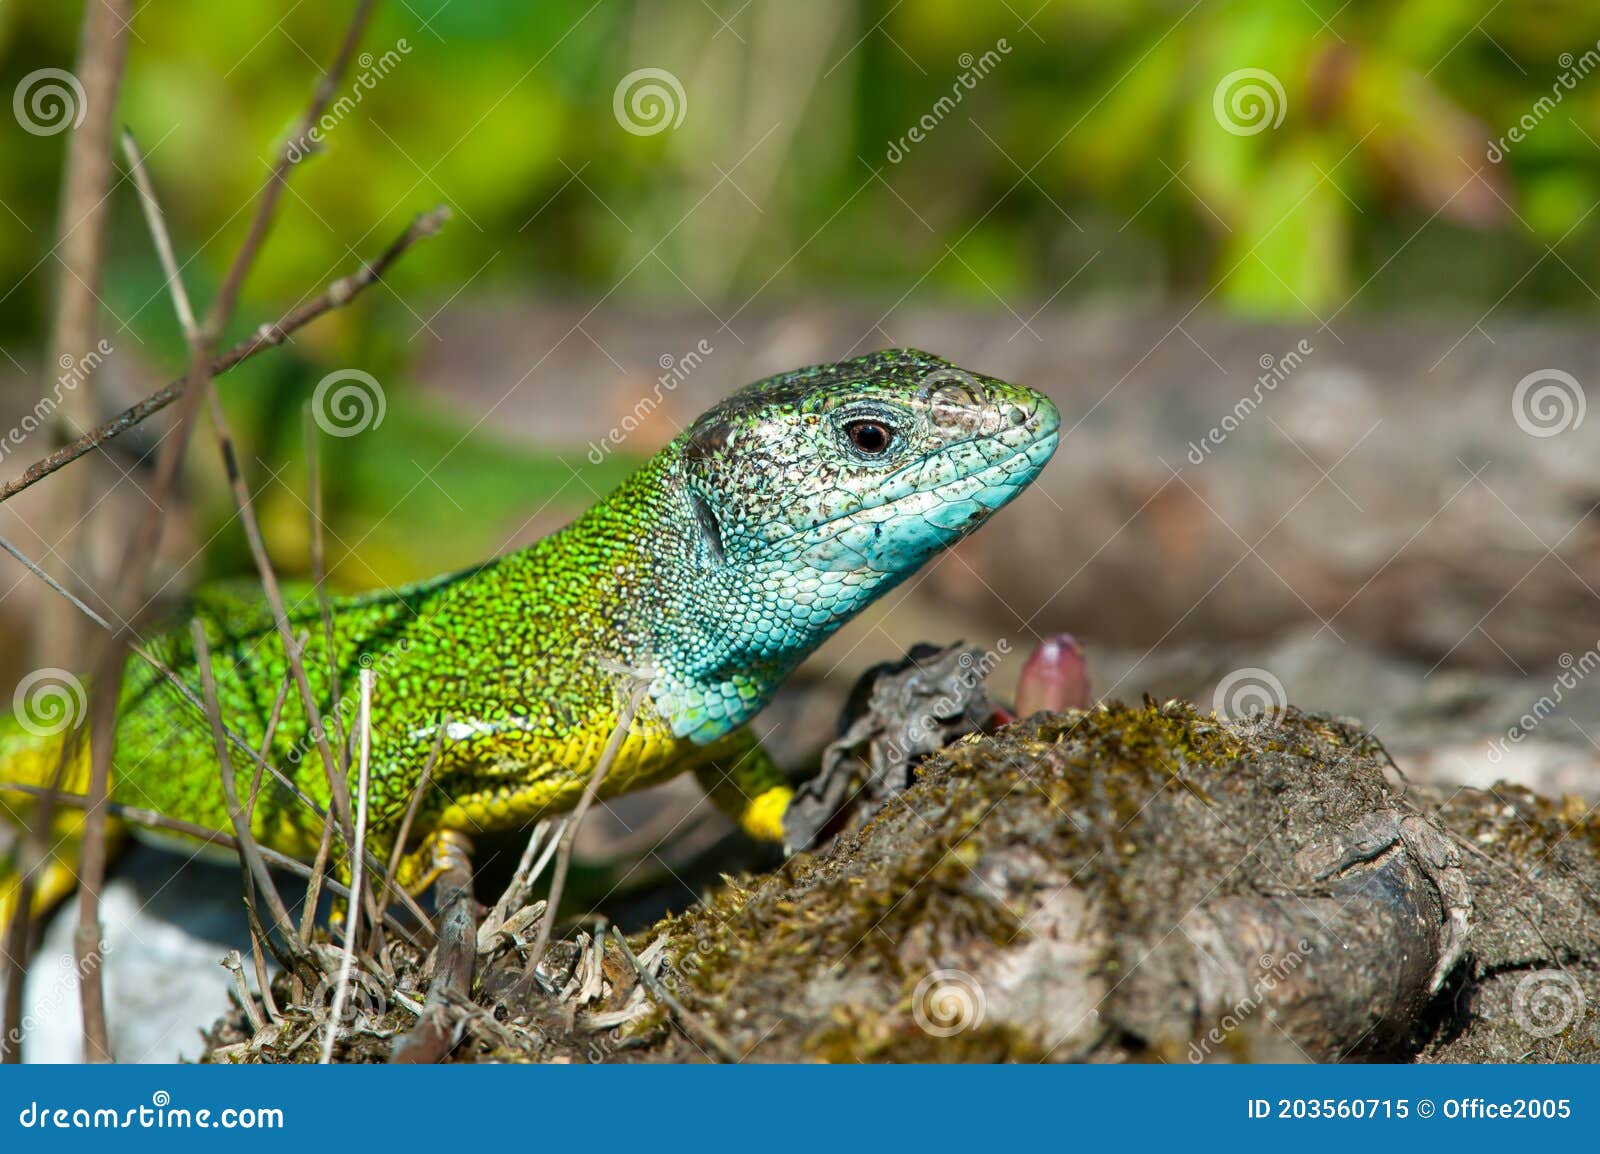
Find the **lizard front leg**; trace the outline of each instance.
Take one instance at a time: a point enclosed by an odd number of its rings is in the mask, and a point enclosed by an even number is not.
[[[794,794],[781,771],[750,730],[747,726],[717,742],[708,756],[695,770],[697,780],[717,808],[733,820],[750,836],[762,841],[782,844],[784,839],[782,818]]]

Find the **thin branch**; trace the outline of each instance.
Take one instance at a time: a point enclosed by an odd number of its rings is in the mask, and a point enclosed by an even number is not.
[[[335,821],[331,809],[324,817],[324,823],[317,853],[309,873],[299,932],[299,942],[303,949],[309,945],[315,922],[335,831]]]
[[[328,742],[319,705],[304,668],[301,646],[296,643],[281,593],[238,462],[231,433],[212,377],[204,373],[198,384],[205,393],[224,465],[241,521],[312,734],[322,759],[335,813],[341,825],[347,847],[355,854],[347,779]],[[129,147],[128,155],[178,314],[195,361],[209,357],[209,344],[227,316],[218,306],[231,303],[227,284],[208,315],[203,329],[197,328],[166,232],[163,218],[136,147]],[[233,291],[238,289],[231,279],[248,268],[248,255],[264,234],[287,167],[285,162],[275,174],[278,183],[269,183],[258,205],[257,217],[229,276]],[[359,6],[335,67],[335,74],[347,63],[352,41],[370,10],[369,2]],[[326,80],[313,104],[326,100]],[[374,905],[370,911],[375,923],[377,910]]]
[[[439,759],[448,722],[446,718],[441,717],[433,745],[420,773],[407,804],[392,847],[383,883],[379,890],[377,903],[380,908],[386,904],[389,892],[398,875],[405,848],[415,817]]]
[[[261,855],[239,797],[235,772],[222,725],[222,713],[211,662],[210,650],[203,625],[198,618],[191,621],[191,633],[208,716],[210,720],[216,753],[219,760],[223,788],[243,868],[253,880],[266,902],[275,925],[285,944],[294,942],[294,925]]]
[[[307,460],[309,505],[308,510],[311,574],[323,627],[330,689],[330,716],[334,730],[334,740],[342,749],[346,749],[341,722],[341,691],[338,654],[331,604],[326,589],[326,573],[320,443],[311,405],[307,404],[302,410],[303,437]]]
[[[131,132],[124,130],[121,140],[145,217],[182,330],[186,337],[196,331],[197,325],[189,298],[180,275],[164,217],[156,197],[143,161],[143,156]]]
[[[321,757],[332,800],[331,811],[337,819],[347,847],[353,855],[355,842],[348,783],[338,758],[329,743],[322,712],[306,671],[301,646],[297,643],[274,569],[269,558],[250,494],[239,467],[233,439],[213,381],[209,377],[200,384],[206,394],[218,444],[241,524],[276,625],[278,637],[288,663],[312,737]]]
[[[261,192],[246,235],[208,313],[201,331],[207,343],[217,340],[229,319],[241,288],[272,225],[277,204],[287,184],[287,177],[301,153],[296,145],[309,136],[341,85],[373,9],[376,0],[359,0],[333,62],[320,80],[294,134],[281,145],[278,159]]]
[[[558,848],[567,823],[565,818],[553,820],[547,818],[538,822],[533,829],[514,873],[498,901],[479,927],[479,939],[481,943],[490,940],[516,908],[520,908],[533,884]]]
[[[708,1046],[722,1061],[735,1064],[742,1061],[741,1055],[719,1032],[689,1012],[676,997],[642,964],[629,945],[621,930],[613,926],[613,937],[643,983],[652,998],[669,1010],[685,1033]]]
[[[359,895],[363,892],[363,852],[366,833],[371,732],[371,700],[375,671],[369,668],[360,670],[358,729],[360,742],[353,878],[351,888],[359,898],[348,905],[342,957],[321,1056],[321,1064],[331,1063],[339,1020],[342,1016],[360,923]]]
[[[127,34],[132,15],[128,0],[112,0],[85,8],[76,66],[79,105],[69,99],[66,111],[79,117],[67,148],[55,254],[61,267],[50,345],[50,365],[77,364],[86,371],[83,382],[63,398],[55,420],[63,441],[79,436],[94,423],[97,399],[87,355],[95,338],[111,186],[114,112],[126,56]],[[84,1061],[97,1063],[112,1061],[101,977],[103,956],[98,919],[98,880],[92,871],[105,857],[105,820],[102,812],[90,809],[83,826],[81,862],[90,871],[80,889],[80,915],[72,938],[79,979]],[[50,512],[60,533],[54,544],[77,572],[92,572],[91,536],[85,523],[91,511],[91,478],[84,473],[59,490]],[[42,665],[63,663],[78,652],[84,630],[79,620],[52,602],[46,604],[37,634],[36,656]],[[40,861],[41,839],[29,836],[22,847],[24,874],[31,875]],[[108,772],[109,756],[93,745],[91,784]],[[45,803],[32,815],[46,838],[53,819],[53,805]],[[18,970],[26,970],[27,933],[23,933]],[[26,921],[32,914],[23,901],[17,915]]]
[[[32,938],[32,905],[39,875],[47,863],[54,824],[55,793],[62,788],[70,765],[76,760],[80,749],[81,731],[74,729],[61,744],[49,789],[41,790],[41,802],[30,815],[20,850],[17,872],[18,877],[9,924],[3,928],[4,993],[0,1038],[0,1063],[13,1064],[20,1062],[20,1025],[22,1020],[24,984]]]
[[[347,304],[367,288],[381,280],[387,271],[415,242],[437,234],[451,215],[448,207],[440,206],[415,218],[403,233],[375,260],[330,284],[323,292],[310,301],[295,307],[275,322],[261,325],[251,336],[235,344],[210,364],[211,375],[219,376],[261,352],[284,344],[294,333],[312,321]],[[0,504],[28,488],[82,456],[134,428],[184,395],[188,380],[187,376],[174,380],[82,436],[29,466],[23,473],[0,487]]]
[[[133,17],[128,0],[84,5],[75,75],[82,88],[65,108],[82,120],[71,132],[65,158],[54,255],[59,263],[55,309],[48,351],[51,372],[70,365],[82,373],[78,386],[62,395],[52,423],[55,445],[81,437],[98,419],[100,392],[90,349],[104,347],[96,343],[107,224],[111,216],[115,112],[127,50],[128,28]],[[55,490],[43,530],[74,573],[93,574],[92,477],[85,471]],[[55,604],[45,605],[35,636],[35,664],[64,665],[78,660],[85,637],[81,622]],[[104,1039],[90,1039],[92,1050]],[[98,1022],[84,1023],[93,1032]]]
[[[632,723],[648,684],[642,679],[634,678],[628,690],[620,715],[597,764],[561,836],[544,915],[525,976],[535,977],[551,940],[558,907],[563,893],[576,835],[584,817],[598,795],[601,786],[612,765]]]
[[[461,835],[446,831],[434,849],[445,861],[434,886],[438,934],[432,958],[428,993],[420,1016],[411,1029],[395,1040],[389,1060],[397,1064],[429,1064],[443,1059],[461,1038],[460,1022],[451,1023],[452,1010],[469,996],[475,968],[477,935],[472,880],[471,847]]]
[[[260,1032],[266,1025],[249,991],[243,968],[242,958],[238,949],[232,949],[224,958],[222,964],[233,975],[236,995],[250,1023],[253,1035]]]
[[[110,1060],[105,1034],[101,969],[96,963],[85,970],[83,959],[99,948],[98,900],[106,865],[106,803],[128,640],[137,634],[127,622],[139,613],[165,519],[166,505],[175,484],[201,394],[209,396],[218,410],[210,367],[216,341],[232,315],[237,296],[268,232],[293,159],[288,141],[259,198],[245,238],[203,323],[186,331],[190,355],[185,394],[172,435],[163,444],[158,459],[153,495],[136,530],[130,535],[119,572],[122,611],[114,615],[123,623],[102,645],[94,669],[91,709],[91,773],[79,871],[80,915],[75,941],[80,960],[80,995],[83,1008],[86,1058]],[[302,121],[301,136],[319,118],[342,79],[373,7],[373,0],[360,0],[333,65],[322,78]],[[292,643],[280,611],[280,632],[293,661]],[[309,716],[314,707],[302,674],[299,681]],[[325,754],[330,776],[337,776],[331,756]],[[359,871],[359,849],[354,856]]]

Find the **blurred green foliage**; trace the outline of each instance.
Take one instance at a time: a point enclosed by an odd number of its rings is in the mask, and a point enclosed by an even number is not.
[[[1600,75],[1583,78],[1497,166],[1485,150],[1557,84],[1563,52],[1578,57],[1600,40],[1600,7],[1587,0],[1199,0],[1052,0],[977,4],[956,0],[667,3],[649,0],[414,0],[382,6],[365,48],[410,47],[297,174],[279,231],[242,311],[247,324],[376,249],[414,212],[444,200],[459,212],[449,238],[409,257],[381,314],[403,354],[427,315],[452,293],[560,292],[732,303],[822,292],[931,298],[1029,312],[1081,272],[1056,299],[1200,297],[1249,312],[1300,313],[1441,306],[1488,307],[1514,282],[1511,307],[1587,306],[1600,233]],[[120,117],[140,136],[201,298],[236,245],[248,202],[342,28],[348,3],[170,0],[138,8]],[[36,137],[6,128],[0,178],[1,333],[12,342],[40,331],[53,266],[39,257],[52,228],[63,136]],[[0,7],[0,81],[6,92],[39,66],[72,67],[80,4],[18,0]],[[118,228],[106,305],[144,340],[176,345],[141,228]],[[652,65],[680,78],[688,105],[680,127],[649,137],[621,131],[612,94],[625,72]],[[1266,69],[1282,87],[1282,123],[1248,136],[1228,132],[1213,111],[1218,81],[1239,69]],[[980,56],[1003,39],[1010,50],[897,165],[885,151],[956,85],[964,54]],[[117,207],[134,225],[131,195]]]

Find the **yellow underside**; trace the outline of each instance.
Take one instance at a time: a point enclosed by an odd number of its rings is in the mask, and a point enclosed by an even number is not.
[[[548,815],[574,809],[587,783],[589,771],[575,773],[570,766],[597,767],[609,734],[590,733],[553,748],[544,762],[526,773],[530,783],[457,796],[435,821],[438,828],[467,832],[521,827]],[[699,746],[652,727],[652,731],[631,733],[624,740],[599,790],[600,798],[609,798],[669,779],[702,763],[713,747]]]

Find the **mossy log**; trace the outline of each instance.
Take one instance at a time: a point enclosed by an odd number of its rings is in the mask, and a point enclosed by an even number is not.
[[[555,997],[517,987],[526,963],[513,942],[489,954],[455,1059],[707,1060],[717,1045],[753,1060],[915,1061],[1592,1060],[1600,1056],[1599,832],[1581,804],[1560,805],[1517,790],[1425,791],[1409,786],[1379,745],[1352,722],[1296,712],[1244,721],[1219,721],[1180,703],[1039,715],[990,735],[968,734],[927,761],[910,787],[819,852],[797,854],[772,874],[730,879],[700,906],[633,936],[653,980],[647,989],[620,951],[585,939],[552,947],[544,965],[563,992]],[[352,1042],[347,1057],[376,1056],[381,1048]],[[257,1045],[250,1057],[285,1057]]]

